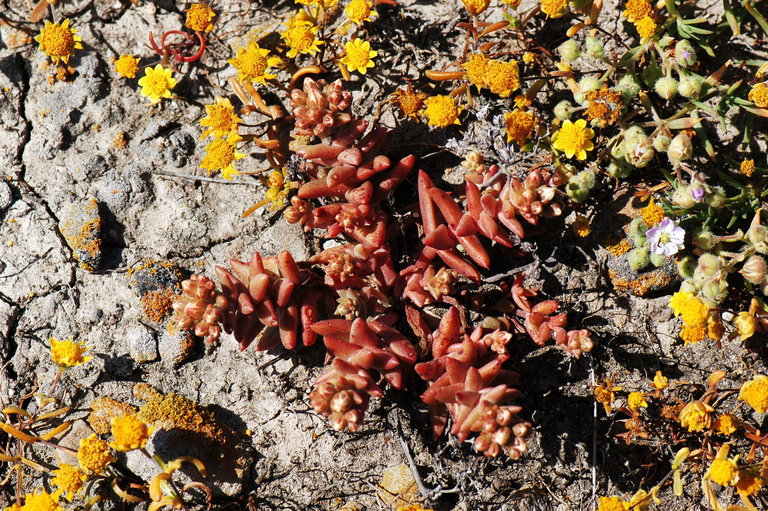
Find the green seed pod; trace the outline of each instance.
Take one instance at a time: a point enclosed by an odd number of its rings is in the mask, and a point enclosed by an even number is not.
[[[573,112],[573,105],[570,101],[566,100],[562,100],[555,106],[554,111],[555,116],[562,121],[568,120]]]
[[[704,298],[718,304],[722,302],[727,297],[728,291],[727,283],[718,281],[709,281],[702,286],[701,293]]]
[[[668,149],[671,142],[670,136],[663,134],[658,134],[653,140],[653,145],[655,150],[659,152],[666,152]]]
[[[634,167],[622,157],[620,158],[612,159],[612,160],[607,169],[607,171],[612,177],[619,178],[625,178],[630,176],[634,168]]]
[[[675,165],[690,158],[693,152],[693,145],[689,136],[682,132],[676,135],[672,140],[667,151],[667,154],[671,162]]]
[[[664,99],[669,100],[677,94],[678,90],[678,81],[670,76],[666,76],[659,79],[656,82],[654,87],[656,92]]]
[[[650,261],[653,266],[657,268],[660,267],[666,263],[666,257],[662,254],[655,254],[655,253],[650,255]]]
[[[639,247],[630,251],[627,255],[627,260],[630,267],[633,271],[638,272],[648,267],[650,263],[650,253],[648,247]]]
[[[684,280],[680,287],[680,291],[689,293],[693,295],[698,295],[699,286],[691,279],[686,279],[688,280]]]
[[[635,76],[628,74],[621,78],[616,86],[616,90],[622,94],[622,99],[626,102],[637,95],[641,88],[640,84]]]
[[[695,271],[696,274],[704,278],[708,278],[713,276],[722,270],[722,259],[718,256],[707,252],[700,256],[697,262],[697,267]]]
[[[681,78],[678,89],[680,95],[686,98],[698,98],[701,92],[704,79],[698,75],[688,74]]]
[[[611,156],[616,159],[624,159],[625,153],[623,142],[619,143],[613,144],[610,151]]]
[[[562,60],[569,63],[575,60],[581,56],[581,50],[578,42],[573,39],[568,39],[557,48],[557,50]]]
[[[693,245],[703,251],[709,251],[715,248],[718,243],[718,238],[710,231],[706,230],[702,230],[697,232],[693,234],[692,241]]]
[[[716,209],[720,209],[724,207],[725,203],[725,192],[722,187],[712,187],[711,193],[707,194],[704,200],[705,203],[712,208]]]
[[[598,59],[602,59],[605,55],[605,51],[603,43],[595,37],[590,36],[585,40],[586,49],[586,53],[591,57]]]
[[[692,277],[694,273],[697,264],[695,259],[691,256],[686,256],[677,263],[678,272],[683,278],[688,279]]]
[[[635,242],[638,246],[646,244],[646,232],[648,231],[649,227],[643,218],[638,217],[633,219],[630,223],[628,231],[630,237],[632,237]],[[635,238],[639,238],[640,242]]]
[[[686,40],[679,40],[675,46],[675,58],[680,67],[689,68],[695,64],[697,59],[695,50],[691,43]]]

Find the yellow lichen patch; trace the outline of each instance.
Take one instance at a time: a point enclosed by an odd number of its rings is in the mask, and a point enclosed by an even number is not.
[[[629,280],[619,277],[613,270],[609,270],[609,276],[615,289],[620,290],[629,290],[638,296],[643,296],[652,290],[662,288],[668,285],[671,280],[669,275],[661,271],[656,271],[642,275],[636,279]]]
[[[85,204],[84,211],[91,220],[81,224],[77,223],[70,219],[65,221],[61,226],[61,231],[67,242],[72,249],[74,258],[78,261],[81,267],[87,271],[93,271],[96,269],[92,263],[99,260],[101,256],[102,246],[102,239],[101,234],[102,222],[101,217],[98,213],[98,203],[95,199],[91,199]]]
[[[655,201],[652,197],[647,206],[643,207],[640,211],[641,211],[641,215],[646,224],[650,227],[652,227],[661,222],[666,216],[664,210],[654,202]]]
[[[604,249],[616,257],[623,255],[630,251],[632,248],[631,244],[628,239],[624,238],[619,239],[611,238],[612,239],[604,240],[601,244]]]
[[[382,479],[377,492],[377,495],[385,504],[393,507],[406,506],[418,504],[419,498],[418,487],[408,466],[404,464],[386,468],[382,474]]]
[[[91,402],[89,407],[91,411],[87,419],[93,430],[100,434],[109,434],[111,430],[111,420],[116,417],[136,413],[136,408],[126,403],[107,397],[98,397]]]
[[[154,394],[148,391],[146,387],[136,385],[134,393],[149,398],[148,402],[140,408],[138,416],[145,422],[152,425],[159,430],[168,430],[177,429],[201,435],[209,441],[221,444],[227,443],[229,437],[228,432],[218,424],[213,414],[201,407],[196,403],[180,395],[173,393],[164,396],[160,393]]]

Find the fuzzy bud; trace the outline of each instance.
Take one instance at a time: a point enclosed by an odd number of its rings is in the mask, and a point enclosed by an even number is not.
[[[693,197],[691,193],[690,188],[686,186],[680,186],[674,193],[672,197],[672,201],[674,204],[686,209],[690,209],[696,205],[696,201]]]
[[[656,81],[655,86],[655,91],[664,99],[668,100],[675,96],[678,91],[678,81],[670,76],[665,76]]]
[[[750,243],[752,244],[756,251],[762,254],[768,254],[768,228],[761,225],[753,225],[747,232],[747,237]]]
[[[656,151],[661,152],[666,152],[668,149],[671,142],[670,136],[665,134],[660,134],[653,138],[653,145]]]
[[[695,258],[691,256],[686,256],[677,263],[678,272],[683,278],[687,279],[692,278],[697,264]]]
[[[697,75],[690,74],[692,75],[686,75],[682,77],[679,83],[678,91],[680,95],[686,98],[699,98],[703,83],[703,78]]]
[[[580,93],[574,94],[574,98],[578,103],[582,103],[585,101],[587,93],[597,90],[601,87],[601,82],[597,78],[586,76],[579,81],[578,85]]]
[[[638,168],[646,167],[652,160],[655,155],[655,152],[650,138],[644,134],[635,136],[630,146],[625,142],[625,150],[626,154],[625,158],[634,166]]]
[[[565,100],[558,102],[554,109],[554,115],[562,121],[568,120],[573,112],[573,105],[569,100]]]
[[[623,158],[613,159],[612,160],[607,169],[607,171],[612,177],[619,178],[625,178],[630,176],[634,168],[633,166]],[[620,146],[622,144],[617,144]]]
[[[660,267],[666,263],[666,257],[662,254],[661,254],[654,253],[650,255],[650,261],[653,266],[657,268]]]
[[[633,271],[638,272],[648,267],[650,263],[650,253],[648,247],[639,247],[630,251],[627,255],[627,260],[630,267]]]
[[[725,194],[724,190],[720,187],[712,187],[712,193],[708,194],[705,199],[705,203],[712,208],[716,209],[720,209],[724,207],[725,203]]]
[[[641,87],[636,77],[630,74],[627,74],[622,77],[617,84],[616,88],[622,95],[622,99],[626,102],[630,99],[634,97],[639,93]]]
[[[712,250],[718,244],[718,239],[711,231],[703,230],[694,234],[692,241],[693,245],[699,249],[704,251],[708,251]]]
[[[675,58],[678,64],[683,67],[688,68],[692,66],[696,63],[696,53],[694,47],[686,40],[679,40],[675,46]]]
[[[740,272],[743,277],[752,284],[760,285],[765,281],[766,275],[766,262],[764,258],[758,255],[752,255],[744,264]]]
[[[637,246],[644,246],[647,242],[646,237],[646,233],[649,228],[647,224],[643,218],[638,217],[633,219],[630,223],[628,231],[628,235]]]
[[[715,280],[705,283],[702,287],[701,293],[704,299],[719,304],[727,297],[728,291],[727,283]]]
[[[602,59],[605,55],[605,51],[603,43],[595,37],[590,36],[585,40],[586,49],[586,53],[591,57],[598,59]]]
[[[594,187],[595,181],[595,176],[590,170],[584,170],[572,177],[568,182],[566,189],[567,195],[577,202],[583,202],[588,196],[590,190]]]
[[[721,270],[722,266],[721,258],[711,253],[704,253],[699,258],[697,264],[696,273],[706,278],[713,276]]]
[[[569,63],[573,61],[581,56],[581,50],[578,42],[572,39],[568,39],[557,48],[557,50],[562,60]]]
[[[693,152],[693,145],[690,138],[687,134],[680,132],[672,140],[667,151],[667,154],[671,162],[675,165],[690,158]]]

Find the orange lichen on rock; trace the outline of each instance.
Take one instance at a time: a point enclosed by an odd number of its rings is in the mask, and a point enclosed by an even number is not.
[[[616,290],[630,290],[638,296],[643,296],[651,290],[662,288],[667,286],[671,281],[670,275],[658,270],[642,275],[636,279],[628,280],[621,277],[612,270],[608,270],[609,276],[613,285]]]
[[[109,434],[111,430],[111,420],[116,417],[133,414],[137,411],[135,407],[126,403],[107,397],[98,397],[90,403],[91,412],[87,419],[94,431],[100,434]]]
[[[140,300],[143,311],[147,318],[156,323],[162,323],[172,312],[172,304],[175,294],[169,287],[161,290],[151,291],[141,296]]]

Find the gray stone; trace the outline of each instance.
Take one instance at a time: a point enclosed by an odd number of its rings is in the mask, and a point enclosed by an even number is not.
[[[192,332],[176,328],[171,323],[171,328],[166,327],[162,329],[158,337],[158,349],[161,358],[166,365],[178,365],[184,362],[194,354],[197,343],[197,339]]]
[[[144,363],[156,361],[159,357],[157,339],[154,331],[144,325],[139,323],[129,328],[126,333],[126,339],[128,342],[130,356],[138,363]]]
[[[9,185],[4,182],[0,182],[0,213],[4,212],[12,203],[13,199],[11,190]]]
[[[94,272],[102,265],[102,223],[103,223],[97,199],[91,198],[83,200],[70,202],[65,202],[59,215],[59,229],[73,252],[76,259],[84,270]]]

